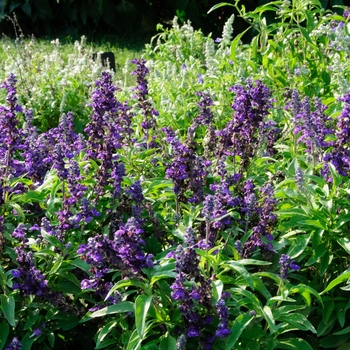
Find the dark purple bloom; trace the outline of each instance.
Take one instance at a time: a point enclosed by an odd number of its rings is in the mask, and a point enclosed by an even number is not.
[[[350,135],[350,93],[339,99],[344,104],[342,112],[338,118],[338,121],[336,127],[335,135],[337,139],[332,144],[330,150],[326,153],[324,157],[324,161],[332,163],[340,175],[345,176],[349,175],[350,169],[350,150],[348,146],[349,139]],[[328,167],[326,163],[325,168],[323,173],[329,174]]]
[[[295,265],[295,261],[293,259],[290,264],[290,268],[296,271],[299,271],[300,270],[300,266],[296,264]]]
[[[204,180],[207,174],[207,171],[203,165],[205,161],[197,155],[196,150],[180,142],[174,131],[169,128],[163,128],[162,130],[166,135],[166,141],[172,146],[173,152],[173,161],[167,166],[166,173],[166,177],[172,179],[174,183],[174,192],[177,196],[177,201],[186,201],[185,193],[188,188],[192,193],[192,197],[188,198],[187,201],[195,203],[199,203],[203,198],[203,192]]]
[[[196,104],[200,109],[198,116],[194,119],[193,123],[196,125],[208,125],[212,123],[213,121],[213,114],[210,108],[210,107],[214,105],[213,101],[208,93],[204,92],[198,92],[195,94],[201,98],[200,102]]]
[[[288,255],[284,254],[283,253],[279,261],[280,265],[280,276],[282,279],[286,279],[288,277],[289,269],[291,269],[296,271],[300,270],[300,266],[294,263],[296,262],[293,259],[290,263],[290,258]]]
[[[23,110],[21,106],[17,104],[17,92],[15,86],[17,81],[15,75],[10,74],[4,82],[0,86],[0,88],[3,88],[7,90],[6,102],[8,106],[0,106],[0,127],[1,131],[0,140],[0,174],[5,178],[11,174],[15,176],[21,175],[24,171],[24,167],[23,162],[19,161],[19,156],[23,148],[23,142],[21,133],[19,127],[19,121],[17,118],[17,114],[23,112]]]
[[[14,337],[10,344],[4,349],[7,350],[20,350],[22,349],[22,345],[20,341],[19,341],[17,337]]]
[[[12,271],[12,274],[14,278],[13,289],[18,289],[22,297],[33,295],[50,299],[50,290],[47,285],[47,281],[41,271],[35,268],[33,254],[31,251],[27,252],[25,243],[21,243],[20,246],[14,248],[15,253],[18,255],[16,260],[19,265],[17,269]]]
[[[210,194],[207,194],[205,197],[203,204],[202,214],[204,219],[208,221],[210,221],[213,219],[214,203],[214,196]]]
[[[305,184],[304,173],[303,171],[299,166],[296,170],[294,178],[295,184],[296,184],[299,191],[302,191],[304,187]]]
[[[43,329],[38,328],[34,328],[31,337],[38,337],[43,333],[42,330]]]
[[[26,234],[27,229],[26,226],[22,223],[20,224],[19,224],[13,232],[12,235],[15,238],[21,241],[25,242],[27,241]]]
[[[191,337],[197,337],[201,334],[200,333],[197,327],[193,326],[189,327],[189,328],[187,332],[187,336],[190,338]]]
[[[263,133],[269,129],[265,127],[264,118],[269,114],[269,110],[272,106],[272,102],[269,89],[259,81],[255,81],[255,85],[248,79],[245,87],[238,84],[229,89],[236,94],[232,108],[234,112],[233,117],[223,129],[217,132],[219,139],[219,155],[225,154],[235,156],[237,155],[241,157],[241,165],[244,170],[247,167],[253,157],[257,152],[259,140],[265,138],[258,134]]]
[[[152,267],[153,265],[151,260],[153,256],[147,255],[143,252],[142,248],[145,244],[143,237],[144,232],[141,228],[139,222],[134,218],[132,217],[128,219],[127,224],[121,224],[119,229],[115,233],[115,249],[125,265],[129,266],[133,270],[138,271],[142,268],[147,267]]]
[[[104,141],[106,134],[112,133],[115,138],[114,146],[117,148],[121,148],[118,142],[121,138],[118,132],[118,128],[116,124],[116,121],[119,109],[121,105],[115,98],[114,94],[118,89],[112,82],[112,78],[110,74],[103,71],[101,79],[96,81],[96,87],[92,95],[92,101],[91,105],[93,112],[90,117],[90,121],[85,130],[88,135],[88,156],[95,158],[100,158],[99,154],[101,147],[103,148]]]
[[[276,224],[277,218],[273,212],[275,209],[277,204],[277,200],[274,196],[274,191],[272,185],[268,183],[260,189],[260,197],[262,201],[258,203],[257,198],[252,190],[253,183],[249,180],[245,184],[243,192],[244,192],[244,198],[241,204],[243,213],[245,213],[245,233],[251,227],[252,232],[248,240],[244,245],[242,256],[245,258],[249,257],[252,253],[254,251],[259,248],[266,259],[270,258],[273,251],[273,247],[272,243],[273,237],[271,233],[275,224]],[[262,239],[263,236],[267,240],[266,244]]]
[[[229,310],[228,309],[225,302],[224,298],[222,298],[216,303],[217,312],[219,319],[219,323],[215,335],[220,338],[224,338],[228,336],[231,332],[231,331],[228,327]]]
[[[134,90],[136,93],[135,97],[138,101],[138,106],[142,112],[144,119],[141,124],[141,126],[144,130],[145,134],[145,140],[149,149],[148,141],[149,137],[149,132],[156,127],[157,123],[155,117],[159,115],[158,111],[154,109],[148,95],[148,83],[145,76],[149,73],[149,69],[146,66],[146,59],[133,59],[130,63],[136,64],[136,68],[131,74],[136,76],[137,84]]]
[[[55,229],[52,226],[49,220],[45,217],[43,217],[41,223],[41,230],[42,230],[48,234],[51,235],[56,235],[57,233]]]
[[[282,279],[286,279],[288,275],[289,268],[289,264],[290,258],[288,255],[284,254],[283,253],[279,261],[280,265],[280,276]]]
[[[196,244],[195,234],[192,228],[187,228],[185,238],[185,247],[181,245],[178,246],[175,253],[177,275],[174,282],[171,286],[172,291],[171,295],[174,300],[178,302],[180,310],[188,338],[197,337],[203,338],[207,334],[205,329],[207,325],[211,323],[213,319],[211,314],[212,310],[211,303],[211,281],[203,276],[200,271],[198,266],[199,262],[199,258],[195,250]]]
[[[106,236],[102,235],[97,235],[89,238],[87,244],[82,244],[79,248],[77,252],[84,255],[84,259],[91,265],[90,271],[92,274],[90,278],[81,280],[81,289],[93,289],[97,295],[105,298],[112,286],[112,283],[106,282],[105,279],[107,274],[114,269],[119,270],[123,277],[136,276],[142,274],[141,268],[153,267],[152,254],[145,254],[142,249],[145,244],[143,237],[143,232],[135,218],[131,217],[126,224],[121,223],[119,229],[115,232],[114,239],[110,239]],[[120,300],[119,296],[115,293],[108,302],[110,304],[116,303]]]
[[[130,185],[128,189],[126,189],[125,193],[129,195],[131,200],[135,201],[137,203],[141,203],[144,201],[144,197],[140,180],[136,180],[132,185]]]

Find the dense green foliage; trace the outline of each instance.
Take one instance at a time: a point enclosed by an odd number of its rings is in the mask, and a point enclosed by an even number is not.
[[[350,345],[349,297],[350,147],[350,17],[348,8],[338,8],[341,15],[325,10],[318,0],[273,1],[249,12],[237,2],[233,7],[255,32],[249,44],[241,41],[243,34],[233,32],[234,15],[227,20],[220,38],[211,37],[174,17],[171,28],[159,25],[159,32],[145,48],[141,58],[130,61],[124,56],[116,73],[105,71],[99,62],[91,59],[92,49],[78,41],[69,53],[58,41],[46,46],[23,40],[5,43],[1,91],[0,122],[0,289],[0,349],[39,349],[228,349],[247,350],[300,349],[348,349]]]
[[[12,25],[7,16],[13,17],[14,12],[24,32],[29,35],[33,34],[37,37],[42,38],[47,36],[52,38],[69,36],[75,38],[82,35],[95,40],[108,35],[120,38],[124,36],[131,37],[135,40],[140,37],[146,38],[155,33],[155,28],[158,23],[168,26],[174,16],[178,16],[181,23],[190,19],[195,30],[200,28],[206,35],[211,32],[218,35],[225,22],[231,13],[232,9],[222,8],[218,11],[208,14],[207,10],[216,4],[217,0],[207,0],[201,1],[191,0],[74,0],[4,0],[0,2],[0,31],[10,36],[14,35]],[[257,7],[268,3],[268,0],[244,0],[243,4],[248,11],[252,11]],[[346,0],[321,0],[322,7],[330,9],[335,5],[349,5]],[[238,17],[234,24],[236,32],[242,32],[246,27],[245,22]],[[231,0],[227,3],[235,4],[236,0]],[[268,16],[270,21],[274,17]]]

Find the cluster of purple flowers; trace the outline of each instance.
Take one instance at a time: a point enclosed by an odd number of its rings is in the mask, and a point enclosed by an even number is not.
[[[84,258],[91,266],[90,270],[91,274],[90,278],[81,281],[81,289],[93,289],[97,295],[105,297],[109,291],[112,285],[108,280],[107,275],[111,271],[116,270],[120,271],[122,277],[137,277],[141,272],[141,268],[153,267],[153,255],[144,253],[143,249],[146,243],[143,238],[144,232],[135,218],[131,217],[126,224],[121,223],[119,228],[114,234],[114,239],[110,239],[104,235],[97,235],[89,238],[87,244],[82,244],[78,250],[78,254],[83,254]],[[113,295],[108,301],[111,303],[116,303],[120,300],[119,296]]]
[[[200,109],[199,113],[192,123],[188,130],[188,142],[193,138],[192,136],[199,125],[206,125],[206,134],[204,138],[204,155],[205,159],[209,159],[210,157],[215,155],[217,150],[217,131],[214,125],[214,116],[211,108],[214,104],[212,99],[208,93],[204,92],[197,92],[197,95],[201,98],[197,105]]]
[[[231,217],[227,215],[229,209],[234,207],[238,204],[237,200],[234,196],[230,188],[239,182],[241,176],[237,173],[232,175],[228,174],[226,167],[226,156],[223,156],[218,159],[217,166],[217,174],[219,177],[218,183],[214,183],[210,185],[210,190],[214,192],[214,210],[212,215],[215,220],[212,224],[213,229],[224,229],[229,226],[232,222]],[[221,217],[223,219],[216,220]]]
[[[162,130],[166,136],[166,141],[172,146],[173,154],[173,158],[171,164],[168,165],[166,171],[166,177],[172,179],[174,183],[174,192],[177,196],[177,200],[181,202],[187,202],[198,203],[202,201],[204,194],[203,188],[204,184],[204,180],[207,174],[206,166],[212,163],[206,163],[202,157],[198,156],[195,150],[180,142],[174,131],[169,128],[163,128]],[[192,191],[191,192],[190,198],[186,198],[185,192],[188,190]]]
[[[129,140],[123,141],[123,136],[129,133],[131,126],[131,116],[127,105],[119,103],[113,93],[118,89],[112,82],[112,76],[108,73],[103,71],[101,79],[96,82],[96,87],[93,93],[91,106],[93,110],[90,121],[85,130],[88,135],[88,143],[87,154],[90,158],[100,160],[101,163],[98,172],[98,185],[96,191],[98,195],[104,194],[104,187],[110,184],[113,188],[112,192],[115,199],[121,194],[121,184],[122,180],[125,175],[125,169],[124,164],[120,161],[117,151],[121,148],[123,143]]]
[[[327,107],[323,105],[320,99],[316,98],[314,102],[314,111],[311,111],[311,105],[309,100],[306,96],[301,102],[300,94],[297,90],[293,90],[291,94],[291,99],[285,108],[289,108],[292,111],[294,128],[295,142],[294,146],[296,150],[297,143],[305,143],[307,152],[313,157],[313,161],[319,160],[322,150],[330,146],[331,142],[326,140],[327,136],[333,133],[334,131],[331,124],[332,119],[324,113]]]
[[[46,298],[51,300],[51,293],[50,289],[47,285],[47,281],[39,269],[35,268],[33,253],[26,250],[28,249],[27,244],[28,240],[26,236],[26,228],[23,224],[19,224],[12,234],[13,237],[22,242],[13,249],[17,255],[18,268],[11,271],[12,275],[14,278],[13,289],[18,289],[22,297],[33,295]]]
[[[35,181],[40,183],[44,177],[48,169],[48,164],[43,161],[47,156],[47,151],[45,143],[41,142],[39,134],[37,128],[32,124],[33,120],[33,114],[32,110],[26,110],[25,113],[26,121],[26,125],[22,132],[24,139],[24,144],[23,151],[21,154],[24,160],[24,164],[25,168],[24,170],[27,174],[27,176]]]
[[[324,169],[320,172],[329,180],[329,174],[328,163],[333,164],[339,174],[345,176],[349,174],[350,168],[350,151],[347,144],[350,136],[349,119],[350,121],[350,93],[339,99],[344,105],[342,112],[337,121],[336,128],[332,126],[333,119],[325,114],[326,107],[321,103],[320,99],[315,99],[314,106],[314,111],[311,111],[309,99],[305,98],[301,101],[298,90],[293,90],[291,100],[286,107],[291,109],[293,115],[294,129],[294,134],[300,136],[295,138],[295,142],[303,142],[307,147],[307,152],[313,156],[314,162],[322,160],[325,161]],[[329,136],[331,135],[336,135],[335,141]]]
[[[16,82],[16,77],[11,73],[4,82],[0,86],[0,88],[3,88],[7,90],[6,102],[8,106],[0,106],[0,126],[1,130],[0,143],[0,174],[3,178],[7,178],[9,175],[14,176],[20,176],[23,172],[23,163],[18,160],[18,156],[23,148],[22,136],[19,127],[19,122],[17,118],[17,114],[23,112],[23,108],[17,103],[17,94],[15,86]]]
[[[241,214],[241,221],[243,232],[247,233],[251,229],[251,233],[248,240],[243,245],[241,241],[236,242],[236,248],[238,252],[242,257],[246,258],[250,256],[259,248],[265,258],[269,259],[274,251],[272,244],[273,238],[272,232],[277,221],[277,217],[274,213],[277,204],[277,200],[274,196],[274,190],[270,182],[266,183],[259,191],[259,195],[257,195],[255,186],[252,180],[247,180],[243,185],[242,190],[242,194],[232,201]]]
[[[269,129],[267,123],[265,126],[264,118],[269,114],[269,110],[272,106],[271,94],[268,88],[258,80],[254,83],[248,79],[245,86],[238,84],[229,89],[236,94],[232,108],[234,112],[233,117],[222,130],[217,131],[219,139],[219,154],[235,156],[240,156],[242,169],[246,169],[251,159],[256,153],[260,139],[265,139],[259,133],[266,133]]]
[[[219,319],[218,329],[216,331],[215,335],[220,338],[226,338],[230,333],[231,335],[231,330],[228,328],[229,310],[227,306],[226,305],[225,299],[226,299],[230,297],[230,293],[228,292],[224,292],[222,296],[216,304],[217,312]]]
[[[290,269],[296,271],[300,270],[300,266],[296,264],[295,264],[294,260],[290,261],[290,259],[289,255],[283,254],[282,254],[279,261],[280,267],[280,277],[283,279],[287,279]]]
[[[345,176],[349,175],[350,171],[350,150],[348,145],[350,137],[350,128],[349,124],[350,120],[350,93],[339,99],[344,105],[342,112],[338,118],[338,120],[335,133],[336,139],[333,143],[330,151],[324,155],[324,160],[331,163],[332,163],[340,175]],[[328,172],[326,166],[325,171],[326,175]]]
[[[141,109],[144,119],[141,123],[141,127],[143,128],[145,135],[145,140],[147,144],[147,148],[152,147],[158,147],[158,143],[154,140],[149,143],[149,131],[157,126],[156,117],[160,114],[152,105],[149,99],[148,94],[148,83],[146,77],[150,70],[146,66],[146,59],[134,59],[130,62],[136,65],[136,69],[130,74],[136,76],[137,86],[133,89],[136,93],[135,97],[138,101],[138,107]]]
[[[186,332],[181,339],[181,343],[186,343],[186,339],[195,338],[199,338],[199,343],[205,349],[211,349],[216,337],[223,338],[227,336],[230,332],[228,328],[228,311],[224,301],[220,300],[216,306],[216,311],[212,306],[212,293],[211,280],[203,276],[199,268],[199,258],[195,250],[198,245],[195,238],[195,234],[193,228],[187,228],[185,238],[185,246],[179,245],[175,251],[167,256],[174,257],[175,261],[177,275],[175,280],[171,287],[172,291],[171,295],[174,300],[178,302],[184,325]],[[210,328],[216,315],[219,317],[219,325],[214,336]]]
[[[7,350],[21,350],[22,348],[22,344],[18,339],[17,337],[14,337],[10,344],[4,349]]]

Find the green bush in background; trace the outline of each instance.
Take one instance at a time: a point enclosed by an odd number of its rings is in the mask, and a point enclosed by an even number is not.
[[[207,14],[208,9],[216,4],[217,0],[206,0],[202,1],[190,0],[166,0],[162,1],[140,0],[97,0],[1,0],[0,5],[0,30],[8,35],[13,32],[11,22],[6,20],[6,16],[12,16],[15,11],[21,26],[26,34],[33,34],[37,37],[47,36],[51,37],[60,36],[70,36],[76,39],[82,35],[95,38],[111,34],[119,37],[128,36],[135,37],[146,36],[148,41],[149,37],[155,34],[155,30],[158,23],[170,25],[172,18],[176,15],[182,23],[189,19],[195,29],[200,29],[206,34],[212,32],[215,37],[220,33],[221,29],[228,18],[233,13],[231,8],[222,8],[214,13]],[[257,7],[266,4],[267,0],[247,0],[240,3],[250,12]],[[349,5],[349,0],[321,0],[322,6],[329,9],[336,5]],[[235,32],[242,32],[247,26],[244,20],[237,18],[235,22]],[[229,3],[234,4],[235,0],[230,0]]]

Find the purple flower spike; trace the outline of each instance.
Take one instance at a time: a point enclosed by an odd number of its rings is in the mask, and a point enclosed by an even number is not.
[[[19,341],[17,337],[15,337],[11,342],[5,349],[6,350],[20,350],[22,349],[22,345],[20,341]]]
[[[270,130],[264,119],[269,114],[269,110],[272,106],[272,101],[270,97],[271,93],[267,87],[258,80],[253,84],[251,80],[247,80],[246,87],[238,84],[229,89],[236,94],[232,106],[233,112],[233,117],[223,129],[217,132],[219,139],[219,147],[218,154],[221,155],[241,156],[241,165],[244,170],[247,167],[253,157],[256,153],[259,145],[259,141],[266,138],[265,134]]]
[[[280,277],[283,279],[287,279],[288,275],[289,269],[294,269],[292,270],[298,271],[300,270],[300,266],[294,263],[296,262],[293,259],[290,263],[290,258],[288,255],[284,254],[283,253],[279,261],[280,265]]]

